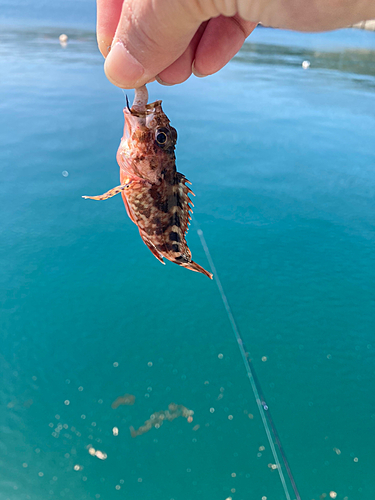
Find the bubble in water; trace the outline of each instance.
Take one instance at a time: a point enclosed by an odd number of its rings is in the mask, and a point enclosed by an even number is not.
[[[219,353],[218,356],[219,359],[223,359],[223,357],[224,357],[222,353]]]
[[[69,405],[70,403],[70,401],[69,400],[65,400],[64,403],[65,405]]]
[[[119,365],[119,363],[118,362],[114,362],[113,365],[114,367],[118,367]]]
[[[62,170],[62,174],[64,177],[68,177],[69,174],[68,171],[64,170],[63,172]]]
[[[306,60],[302,62],[302,68],[304,69],[308,69],[310,66],[310,61]]]

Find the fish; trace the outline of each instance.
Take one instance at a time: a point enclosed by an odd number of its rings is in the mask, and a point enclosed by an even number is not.
[[[120,185],[99,196],[82,196],[86,199],[105,200],[121,193],[128,216],[137,227],[143,241],[157,259],[164,265],[164,258],[182,267],[203,274],[213,280],[213,275],[191,259],[191,252],[186,241],[186,236],[190,223],[193,204],[189,195],[195,195],[189,187],[191,184],[185,176],[176,169],[175,149],[177,138],[177,130],[170,125],[170,121],[163,111],[161,99],[148,104],[148,92],[145,85],[136,89],[134,100],[131,109],[127,98],[127,104],[123,111],[125,120],[123,136],[118,149],[116,158],[120,168]]]

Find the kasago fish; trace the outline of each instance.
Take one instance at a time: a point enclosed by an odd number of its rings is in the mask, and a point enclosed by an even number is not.
[[[120,185],[100,196],[83,196],[95,200],[105,200],[121,192],[129,218],[138,226],[141,237],[156,258],[164,264],[163,257],[183,267],[203,274],[212,279],[212,274],[193,261],[185,238],[190,222],[191,204],[189,194],[193,194],[187,184],[191,184],[182,173],[177,172],[175,162],[175,149],[177,133],[162,110],[161,101],[148,104],[148,90],[144,86],[136,89],[134,103],[130,109],[128,102],[124,110],[125,121],[124,132],[116,157],[120,167]]]

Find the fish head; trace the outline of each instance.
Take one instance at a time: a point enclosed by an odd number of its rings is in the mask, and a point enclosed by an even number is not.
[[[124,114],[125,122],[123,135],[117,155],[117,160],[121,168],[126,175],[133,175],[149,181],[152,183],[158,183],[166,170],[175,170],[175,149],[177,138],[177,132],[175,128],[171,126],[168,118],[162,110],[161,101],[157,101],[146,105],[142,111],[136,110],[128,106],[124,108]]]

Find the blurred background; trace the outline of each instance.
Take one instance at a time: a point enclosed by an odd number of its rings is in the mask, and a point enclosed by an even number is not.
[[[162,267],[143,244],[119,197],[101,203],[81,199],[82,195],[99,194],[119,184],[119,169],[115,158],[123,128],[124,94],[106,80],[95,39],[95,1],[87,0],[57,2],[0,0],[0,373],[0,500],[90,499],[169,500],[280,500],[285,497],[242,361],[215,282],[169,263]],[[323,34],[301,34],[258,27],[232,62],[218,74],[205,79],[192,79],[177,87],[149,86],[150,100],[163,99],[164,110],[178,131],[177,167],[194,185],[195,216],[187,239],[195,261],[209,267],[196,230],[201,227],[261,383],[303,499],[373,500],[375,496],[375,369],[374,254],[375,232],[375,32],[351,29]],[[66,45],[58,41],[62,32],[69,37]],[[129,429],[144,426],[133,438]]]

